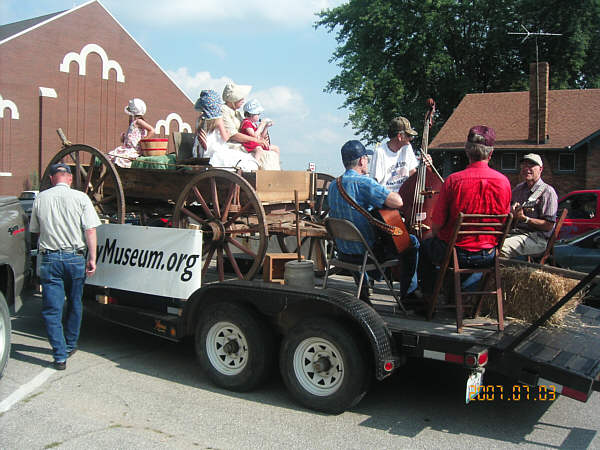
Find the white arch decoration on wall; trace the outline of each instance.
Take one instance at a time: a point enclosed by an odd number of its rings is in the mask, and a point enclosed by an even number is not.
[[[4,118],[4,109],[8,108],[11,112],[11,115],[12,119],[18,120],[19,118],[19,113],[18,109],[16,105],[13,101],[5,99],[4,100],[0,94],[0,118]]]
[[[169,125],[172,120],[178,121],[179,127],[179,131],[182,132],[184,131],[191,132],[191,127],[188,123],[184,122],[179,114],[172,112],[165,119],[161,119],[156,122],[155,129],[157,134],[159,134],[161,126],[165,128],[165,135],[169,136],[170,132]]]
[[[79,65],[79,75],[86,75],[86,62],[87,56],[91,53],[95,53],[99,55],[102,60],[102,78],[108,80],[110,69],[115,69],[117,76],[117,81],[124,83],[125,79],[122,68],[117,61],[108,59],[108,56],[105,50],[97,44],[86,44],[82,49],[80,53],[70,52],[65,55],[62,62],[59,67],[59,71],[69,73],[70,62],[76,61]]]

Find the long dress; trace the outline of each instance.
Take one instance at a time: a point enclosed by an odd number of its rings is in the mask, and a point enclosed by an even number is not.
[[[243,150],[241,144],[232,144],[224,141],[219,130],[214,130],[206,135],[206,139],[207,149],[199,154],[200,157],[209,158],[209,164],[215,167],[234,168],[238,168],[244,171],[256,171],[259,167],[258,161],[250,154]],[[198,138],[196,137],[194,148],[199,148],[198,143]]]
[[[140,156],[141,150],[139,141],[147,135],[147,130],[139,128],[135,126],[135,120],[129,126],[124,138],[123,145],[119,146],[107,154],[108,158],[112,160],[114,164],[124,168],[130,168],[133,160]]]

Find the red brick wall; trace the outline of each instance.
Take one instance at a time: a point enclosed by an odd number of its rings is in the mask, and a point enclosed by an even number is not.
[[[0,81],[0,94],[3,99],[13,101],[18,108],[20,119],[13,120],[8,109],[4,109],[4,117],[0,119],[0,172],[12,172],[12,177],[0,177],[0,194],[17,194],[23,190],[32,188],[52,157],[60,150],[61,144],[55,130],[60,127],[72,143],[84,143],[107,153],[119,144],[120,134],[127,129],[128,117],[123,111],[129,98],[140,97],[146,102],[148,109],[145,119],[154,126],[158,120],[165,119],[169,113],[175,112],[193,128],[196,117],[193,104],[106,11],[99,3],[91,3],[0,45],[0,66],[2,70]],[[115,70],[110,70],[108,80],[102,79],[102,60],[98,54],[90,53],[86,60],[86,75],[79,75],[79,64],[71,61],[69,73],[61,72],[59,66],[68,52],[79,53],[86,44],[97,44],[106,52],[108,59],[117,61],[123,70],[125,82],[118,82]],[[41,119],[39,87],[53,88],[59,98],[43,98]],[[177,121],[170,121],[170,133],[180,130]]]

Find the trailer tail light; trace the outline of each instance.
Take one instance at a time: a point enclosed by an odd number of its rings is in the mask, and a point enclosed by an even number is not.
[[[551,395],[550,393],[554,391],[559,394],[585,403],[588,399],[588,394],[559,384],[543,378],[539,378],[537,385],[543,387],[547,395]]]
[[[469,368],[474,368],[486,365],[488,361],[488,350],[482,346],[474,350],[472,349],[463,355],[459,354],[447,353],[428,350],[424,350],[423,357],[438,360],[464,365]]]
[[[395,364],[394,366],[394,361],[390,360],[384,362],[384,370],[387,372],[391,372],[394,370]]]

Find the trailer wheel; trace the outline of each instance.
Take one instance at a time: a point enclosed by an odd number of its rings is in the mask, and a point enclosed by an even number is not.
[[[271,372],[274,358],[273,353],[273,340],[269,328],[259,316],[249,309],[230,303],[223,303],[213,306],[201,317],[197,325],[195,338],[196,352],[202,367],[214,384],[227,389],[237,391],[248,391],[254,388],[264,381]]]
[[[336,322],[325,319],[315,319],[301,323],[289,332],[282,345],[280,355],[280,367],[282,376],[288,390],[297,401],[308,408],[335,414],[341,413],[357,404],[367,392],[370,372],[367,367],[367,362],[363,348],[357,338]]]
[[[0,378],[1,378],[5,367],[7,363],[10,352],[10,342],[11,332],[10,315],[6,301],[6,300],[2,292],[0,292]]]

